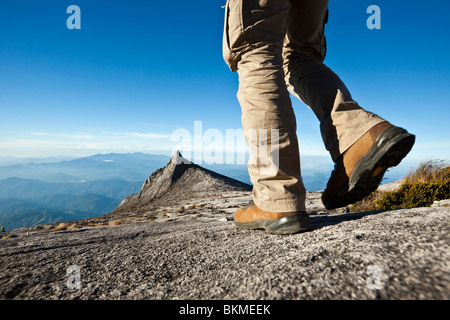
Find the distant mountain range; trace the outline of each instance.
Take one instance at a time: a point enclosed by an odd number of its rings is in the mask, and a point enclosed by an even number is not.
[[[142,181],[143,177],[148,176],[148,173],[153,171],[165,164],[170,157],[162,155],[153,155],[141,153],[125,154],[111,153],[109,154],[101,154],[65,161],[42,163],[33,162],[4,166],[0,166],[0,179],[4,179],[12,177],[40,180],[47,182],[59,183],[64,182],[78,182],[115,179],[117,178],[128,181]]]
[[[43,163],[31,162],[5,166],[0,166],[0,226],[4,226],[7,230],[51,222],[81,219],[105,214],[115,209],[123,198],[139,190],[149,174],[165,164],[168,160],[169,156],[135,153],[131,154],[101,154],[72,160]]]
[[[57,195],[36,201],[15,199],[0,199],[0,225],[5,227],[8,230],[53,222],[75,220],[87,218],[97,215],[104,214],[114,209],[120,202],[116,199],[109,198],[96,195],[74,196],[70,195]]]

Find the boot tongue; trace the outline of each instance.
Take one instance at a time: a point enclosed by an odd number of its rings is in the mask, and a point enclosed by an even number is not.
[[[386,121],[384,122],[382,122],[376,125],[368,131],[373,141],[374,142],[382,132],[388,128],[394,126],[392,125]]]

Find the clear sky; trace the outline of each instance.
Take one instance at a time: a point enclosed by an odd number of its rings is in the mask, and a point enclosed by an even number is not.
[[[39,0],[0,0],[0,157],[86,156],[98,153],[121,152],[169,153],[176,143],[170,136],[178,128],[194,133],[194,121],[201,121],[203,130],[216,129],[225,134],[227,129],[236,130],[241,128],[241,112],[236,96],[238,85],[237,74],[231,72],[222,59],[223,6],[226,0],[167,1],[121,0]],[[450,159],[450,35],[449,30],[450,0],[413,1],[409,0],[331,0],[329,22],[326,27],[328,53],[325,61],[344,81],[360,105],[417,135],[416,145],[408,158],[421,160],[427,158]],[[307,107],[293,97],[293,103],[297,118],[301,152],[305,155],[326,155],[320,136],[317,119]],[[368,5],[378,5],[381,10],[381,30],[369,30],[366,25]],[[81,29],[68,30],[66,22],[70,15],[65,11],[73,3],[81,8]]]

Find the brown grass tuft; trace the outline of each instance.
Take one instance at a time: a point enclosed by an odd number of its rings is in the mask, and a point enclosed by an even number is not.
[[[108,226],[115,226],[123,224],[125,222],[121,219],[115,219],[117,220],[110,221],[108,224]]]
[[[70,224],[66,222],[62,222],[58,224],[53,230],[54,231],[58,231],[67,230],[67,229],[69,225]]]
[[[74,223],[64,222],[60,222],[53,230],[54,231],[61,231],[65,230],[70,231],[77,230],[81,229]]]
[[[405,182],[412,184],[416,182],[433,182],[443,180],[450,180],[450,167],[448,163],[443,160],[426,160],[419,165],[418,168],[409,172],[405,179]]]

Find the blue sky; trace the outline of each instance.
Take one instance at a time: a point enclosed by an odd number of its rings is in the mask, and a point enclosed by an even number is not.
[[[98,153],[121,152],[170,153],[176,143],[170,137],[175,130],[182,129],[194,133],[194,121],[201,121],[203,130],[216,129],[225,134],[227,129],[241,129],[241,112],[236,96],[238,85],[237,74],[231,72],[222,59],[223,0],[173,1],[115,0],[57,0],[49,1],[1,0],[0,6],[0,157],[86,156]],[[360,105],[417,135],[416,144],[408,159],[418,161],[429,158],[450,159],[449,103],[450,99],[450,40],[448,21],[450,4],[448,0],[413,1],[399,0],[331,0],[329,22],[326,27],[328,53],[325,61],[344,81]],[[327,155],[321,141],[317,119],[305,105],[293,98],[302,155]],[[366,27],[367,7],[374,4],[381,8],[381,30],[370,30]],[[68,5],[77,4],[81,10],[81,30],[69,30],[66,25]]]

